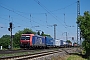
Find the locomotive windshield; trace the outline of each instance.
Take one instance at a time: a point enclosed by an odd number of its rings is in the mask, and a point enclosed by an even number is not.
[[[21,36],[21,40],[30,40],[30,36]]]

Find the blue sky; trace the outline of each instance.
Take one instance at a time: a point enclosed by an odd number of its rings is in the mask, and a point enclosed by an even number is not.
[[[22,30],[25,28],[29,28],[36,32],[36,30],[40,30],[46,32],[44,33],[49,34],[53,37],[54,35],[54,28],[50,26],[52,26],[52,25],[57,24],[56,31],[56,37],[57,39],[61,39],[65,40],[65,33],[63,32],[67,32],[68,34],[68,39],[72,39],[69,37],[73,37],[71,36],[75,37],[75,41],[76,39],[76,28],[77,24],[76,26],[77,10],[77,0],[67,0],[69,1],[65,0],[0,0],[0,27],[4,27],[2,28],[0,28],[0,38],[2,35],[9,34],[10,34],[9,30],[8,32],[9,22],[12,22],[13,23],[13,27],[16,27],[14,28],[13,29],[13,33],[14,35],[17,31]],[[90,0],[80,0],[80,14],[83,15],[84,11],[90,11]],[[73,27],[66,27],[68,26],[75,26]],[[35,26],[39,26],[40,27],[35,27]],[[49,26],[47,25],[51,25]],[[21,27],[18,27],[19,26]]]

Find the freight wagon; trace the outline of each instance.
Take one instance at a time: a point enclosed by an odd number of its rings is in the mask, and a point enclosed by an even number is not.
[[[60,47],[64,47],[65,42],[62,40],[60,40]]]
[[[65,41],[61,40],[61,42],[62,42],[60,46],[63,47],[72,47],[72,43],[69,43]]]
[[[32,37],[32,46],[36,48],[41,48],[45,47],[45,37],[39,36],[40,35],[36,35]]]
[[[61,43],[61,42],[62,41],[55,39],[55,45],[54,43],[55,47],[60,47]]]
[[[45,39],[45,43],[46,47],[53,47],[54,43],[54,39],[51,37],[47,37],[46,35]]]
[[[54,43],[55,47],[67,47],[67,45],[66,41],[60,40],[55,40],[55,45]]]

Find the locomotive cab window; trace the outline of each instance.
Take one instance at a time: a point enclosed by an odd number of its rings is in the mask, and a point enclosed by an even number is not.
[[[21,40],[30,40],[30,36],[21,36]]]
[[[26,40],[30,40],[30,36],[26,36]]]

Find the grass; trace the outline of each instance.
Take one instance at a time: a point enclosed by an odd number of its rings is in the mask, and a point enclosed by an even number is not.
[[[82,56],[75,55],[71,55],[66,59],[69,60],[87,60],[87,59],[80,57]]]
[[[52,56],[51,60],[89,60],[81,57],[82,56],[74,55],[65,55],[67,56],[59,57],[61,56],[53,57]]]
[[[66,56],[60,57],[62,56],[58,56],[56,57],[52,57],[51,60],[66,60],[68,56]]]

